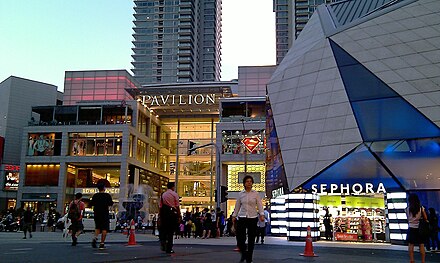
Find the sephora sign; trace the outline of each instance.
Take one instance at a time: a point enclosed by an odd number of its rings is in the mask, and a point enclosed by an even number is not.
[[[379,183],[376,187],[373,183],[364,183],[366,184],[356,183],[352,184],[346,183],[347,184],[340,183],[342,184],[321,184],[319,185],[315,184],[311,185],[312,193],[317,194],[339,194],[354,195],[367,194],[386,193],[385,187],[383,183]]]

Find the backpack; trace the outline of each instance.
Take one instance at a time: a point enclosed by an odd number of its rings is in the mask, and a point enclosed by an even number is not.
[[[73,221],[78,221],[80,217],[80,213],[79,209],[78,204],[73,201],[72,202],[71,204],[70,204],[67,218]]]

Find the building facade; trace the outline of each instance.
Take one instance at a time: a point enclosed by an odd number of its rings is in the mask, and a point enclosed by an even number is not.
[[[76,192],[83,193],[86,204],[96,191],[96,182],[101,179],[106,179],[109,185],[107,190],[112,196],[115,202],[114,211],[128,210],[127,205],[136,195],[142,204],[138,209],[147,216],[158,213],[158,202],[160,194],[166,190],[166,185],[169,180],[168,167],[170,151],[164,138],[171,132],[161,124],[159,119],[126,92],[124,88],[135,88],[139,86],[126,71],[81,71],[77,72],[66,72],[66,98],[70,105],[32,107],[32,112],[36,122],[31,122],[24,130],[22,137],[20,169],[23,173],[19,186],[17,201],[22,207],[29,206],[40,213],[55,208],[61,214]],[[125,93],[119,94],[120,89]]]
[[[340,0],[273,0],[273,11],[275,12],[276,38],[276,64],[279,65],[284,57],[292,46],[294,41],[299,35],[319,4],[328,3],[339,1]]]
[[[307,224],[312,227],[313,236],[318,237],[324,208],[328,208],[333,213],[336,240],[389,241],[396,243],[406,240],[407,221],[405,211],[407,193],[417,193],[425,207],[432,207],[439,211],[440,190],[439,176],[440,108],[438,97],[440,88],[439,75],[438,44],[440,24],[432,20],[439,15],[440,5],[438,1],[424,0],[380,1],[352,0],[319,6],[272,77],[268,85],[268,94],[276,127],[289,190],[293,193],[283,197],[285,202],[276,206],[287,208],[288,214],[277,213],[279,224],[284,224],[284,231],[291,240],[304,238]],[[297,199],[306,200],[298,204]]]
[[[0,184],[1,188],[0,195],[0,210],[12,208],[16,209],[17,192],[20,175],[21,141],[21,136],[24,128],[32,118],[31,111],[32,106],[43,105],[55,105],[61,103],[61,94],[57,91],[57,87],[53,85],[27,79],[11,76],[0,83],[0,111],[1,115],[0,122]]]
[[[221,0],[210,0],[206,1],[194,0],[175,1],[161,0],[157,1],[149,0],[135,0],[133,36],[133,69],[134,77],[142,84],[216,81],[220,81],[221,53]]]

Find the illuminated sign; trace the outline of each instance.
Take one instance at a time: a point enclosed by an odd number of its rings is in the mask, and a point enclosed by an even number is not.
[[[18,165],[13,165],[5,164],[4,167],[5,171],[18,171],[20,170],[20,166]]]
[[[247,150],[251,152],[258,146],[261,141],[258,137],[255,137],[251,138],[244,138],[242,141],[242,142],[245,146]]]
[[[318,184],[314,184],[310,187],[312,188],[312,193],[317,194],[344,194],[351,195],[349,194],[358,195],[364,193],[369,194],[382,193],[386,193],[385,187],[384,187],[383,183],[379,183],[375,189],[373,183],[365,183],[365,185],[358,183],[352,185],[348,184],[320,184],[318,189]]]
[[[282,187],[274,190],[272,190],[272,198],[276,198],[284,194],[284,191]]]
[[[97,193],[99,192],[97,188],[78,188],[77,187],[76,192],[81,192],[83,194],[88,194],[88,195]],[[106,193],[113,194],[118,194],[120,193],[120,189],[118,188],[106,188],[105,191]]]
[[[202,105],[202,104],[206,105],[215,104],[216,100],[216,94],[189,94],[187,95],[147,95],[141,96],[141,101],[143,105],[150,106],[179,105],[177,106],[188,105]]]
[[[5,174],[5,179],[4,190],[7,190],[14,191],[18,190],[19,180],[19,176],[20,166],[18,165],[5,164],[4,166]]]

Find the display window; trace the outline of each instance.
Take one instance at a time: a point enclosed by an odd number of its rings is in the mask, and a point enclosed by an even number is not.
[[[265,130],[223,130],[222,133],[222,154],[245,154],[243,153],[252,154],[265,154],[264,148]]]
[[[61,151],[61,133],[32,133],[28,135],[28,147],[27,156],[59,156]]]
[[[120,155],[122,150],[122,132],[93,133],[69,133],[69,156],[85,156]]]
[[[376,194],[374,195],[351,196],[331,195],[323,195],[319,197],[320,225],[321,237],[336,241],[385,242],[386,238],[385,233],[386,220],[385,211],[385,199],[384,194]]]

